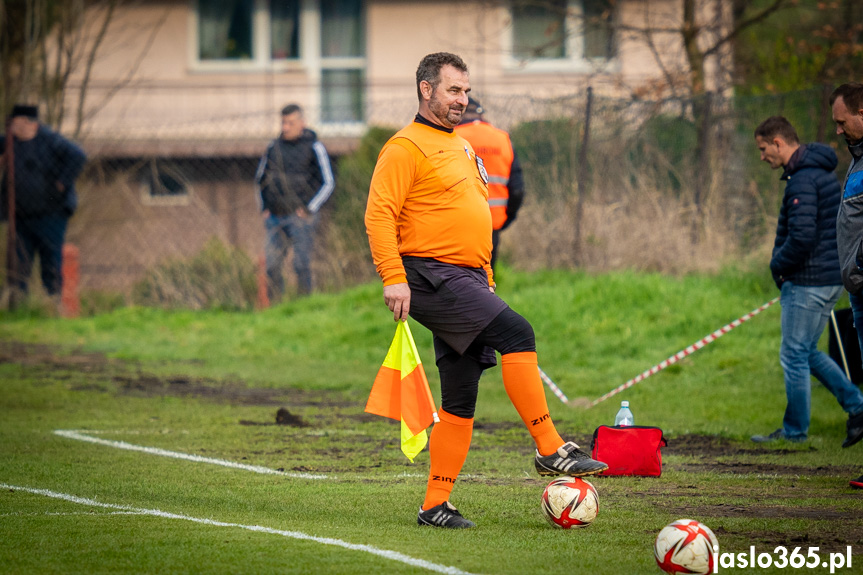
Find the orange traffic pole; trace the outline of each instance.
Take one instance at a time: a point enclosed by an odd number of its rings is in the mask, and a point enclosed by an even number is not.
[[[79,250],[77,247],[71,244],[64,244],[62,248],[62,275],[61,306],[60,310],[62,317],[71,318],[78,317],[80,313],[79,286],[80,273]]]
[[[270,303],[267,291],[268,280],[266,270],[266,259],[264,255],[258,257],[257,282],[257,309],[265,309],[269,307]]]

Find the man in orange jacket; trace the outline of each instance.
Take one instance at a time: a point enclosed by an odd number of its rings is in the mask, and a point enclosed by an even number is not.
[[[430,469],[425,498],[418,512],[417,524],[449,528],[474,527],[448,500],[470,447],[479,381],[483,369],[496,365],[495,349],[501,354],[503,386],[536,444],[535,467],[540,475],[588,476],[608,469],[606,464],[593,460],[573,442],[563,442],[550,417],[537,362],[533,327],[494,293],[493,273],[490,265],[492,220],[488,205],[488,176],[483,163],[467,141],[454,132],[468,103],[470,87],[468,68],[459,56],[448,53],[434,53],[423,58],[415,74],[420,108],[413,122],[390,139],[381,150],[372,179],[365,217],[372,255],[383,282],[384,301],[397,321],[406,320],[409,314],[432,332],[441,383],[440,422],[435,424],[429,441]]]
[[[469,96],[468,104],[460,124],[455,128],[456,132],[470,143],[477,155],[481,157],[488,173],[489,205],[492,216],[492,247],[491,265],[493,270],[497,259],[500,233],[513,223],[522,204],[524,196],[524,182],[522,170],[508,133],[493,126],[485,120],[484,110],[478,100]]]

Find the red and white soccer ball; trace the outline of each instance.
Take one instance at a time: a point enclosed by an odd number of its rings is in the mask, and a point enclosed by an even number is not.
[[[565,529],[587,527],[593,522],[598,513],[599,505],[597,492],[593,485],[584,479],[565,476],[551,481],[546,487],[542,496],[542,509],[546,518],[553,526]]]
[[[654,553],[657,564],[665,572],[671,574],[691,574],[706,575],[714,570],[715,552],[718,548],[718,541],[711,529],[696,520],[686,519],[680,519],[669,524],[659,532],[654,545]]]

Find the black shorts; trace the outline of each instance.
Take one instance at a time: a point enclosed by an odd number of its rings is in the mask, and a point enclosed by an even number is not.
[[[410,315],[433,333],[437,360],[453,351],[462,356],[467,352],[486,368],[496,365],[495,351],[489,346],[470,346],[493,319],[508,307],[505,302],[489,290],[487,272],[482,268],[468,268],[445,263],[429,258],[405,256],[403,262],[411,292]]]

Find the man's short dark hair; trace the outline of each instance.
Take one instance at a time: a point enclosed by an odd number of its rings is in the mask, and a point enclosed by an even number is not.
[[[283,116],[287,116],[296,113],[302,114],[302,109],[299,105],[295,104],[288,104],[282,109],[281,114]]]
[[[841,97],[847,109],[851,112],[856,113],[863,108],[863,84],[854,82],[843,84],[836,88],[831,95],[829,101],[831,108],[837,99]]]
[[[766,140],[771,140],[776,137],[781,137],[787,144],[796,144],[800,142],[796,131],[792,124],[783,116],[773,116],[763,121],[755,130],[754,137],[760,137]]]
[[[416,72],[416,81],[418,100],[422,103],[422,94],[420,90],[420,83],[423,81],[429,82],[434,91],[440,83],[440,71],[444,65],[450,65],[462,72],[467,73],[469,68],[459,56],[448,52],[439,52],[425,56],[420,63]]]

